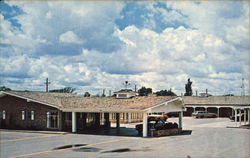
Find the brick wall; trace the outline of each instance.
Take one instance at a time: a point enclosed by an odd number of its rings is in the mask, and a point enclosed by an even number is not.
[[[1,117],[1,123],[0,127],[2,128],[15,129],[22,129],[43,130],[48,130],[47,127],[47,112],[59,112],[57,109],[49,106],[33,102],[27,102],[27,100],[7,95],[0,97],[0,112],[4,112],[2,111],[5,110],[6,118],[3,120]],[[34,111],[34,120],[28,119],[22,120],[22,111],[29,112]]]

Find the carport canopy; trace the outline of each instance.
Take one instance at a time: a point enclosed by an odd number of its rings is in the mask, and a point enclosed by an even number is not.
[[[143,113],[143,137],[147,137],[148,131],[148,126],[147,128],[148,122],[148,113],[161,112],[167,113],[172,112],[179,112],[179,128],[182,128],[182,124],[183,112],[185,108],[184,109],[184,105],[183,101],[181,97],[177,97],[177,98],[172,99],[157,105],[149,108],[145,109]]]

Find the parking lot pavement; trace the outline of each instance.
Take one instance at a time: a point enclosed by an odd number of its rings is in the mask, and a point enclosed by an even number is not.
[[[250,157],[250,152],[249,148],[250,144],[250,130],[237,128],[226,128],[226,125],[231,121],[224,119],[202,119],[184,118],[184,130],[189,130],[192,132],[182,135],[153,138],[129,137],[108,135],[74,134],[68,134],[46,137],[39,137],[42,136],[51,134],[37,134],[29,133],[34,139],[19,140],[14,142],[1,142],[0,145],[1,153],[0,157],[9,157],[13,156],[24,157],[39,157],[43,158],[58,157],[66,158],[71,157],[131,157],[162,157],[177,158],[181,157],[186,158],[188,155],[193,158],[205,158],[209,157],[214,158],[222,157],[241,158]],[[2,137],[13,139],[10,135],[15,135],[15,131],[14,133],[1,133]],[[26,137],[28,134],[21,132],[16,132],[16,135]],[[179,120],[173,117],[172,121],[177,121]]]
[[[49,137],[62,135],[63,133],[60,132],[56,133],[46,133],[44,132],[40,133],[36,132],[32,133],[33,132],[17,131],[5,130],[1,130],[0,133],[0,142],[2,143],[7,142],[24,141],[22,140],[36,139]]]
[[[211,127],[218,128],[235,127],[235,122],[230,120],[229,118],[198,118],[189,117],[185,117],[183,121],[183,125],[184,129],[190,129],[202,127],[213,128]],[[173,122],[177,122],[178,124],[178,118],[169,118],[168,121]]]

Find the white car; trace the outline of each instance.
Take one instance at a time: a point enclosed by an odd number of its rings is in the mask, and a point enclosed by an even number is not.
[[[196,118],[213,118],[217,117],[217,114],[213,113],[209,113],[204,111],[197,111],[193,113],[192,112],[192,116]]]

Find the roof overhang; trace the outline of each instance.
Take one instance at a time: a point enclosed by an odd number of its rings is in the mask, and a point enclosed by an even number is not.
[[[248,106],[233,106],[232,108],[236,110],[239,110],[250,109],[250,108],[249,104]]]
[[[177,97],[177,98],[172,99],[157,105],[146,109],[143,111],[149,113],[156,112],[166,112],[164,113],[173,112],[180,112],[185,110],[183,100],[181,97]]]
[[[238,108],[244,108],[248,107],[249,109],[250,105],[238,104],[186,104],[183,106],[188,107],[200,107],[215,108],[235,108],[233,109]]]
[[[0,91],[0,97],[7,95],[13,96],[19,98],[26,100],[28,102],[33,102],[38,103],[49,106],[55,108],[60,109],[60,107],[56,105],[51,104],[44,102],[33,99],[26,97],[11,93],[4,91]]]
[[[94,112],[98,113],[102,112],[103,113],[115,113],[130,112],[143,112],[143,110],[137,109],[122,109],[106,108],[62,108],[60,109],[64,112]]]

